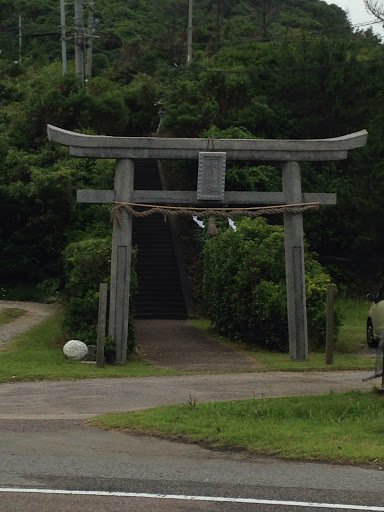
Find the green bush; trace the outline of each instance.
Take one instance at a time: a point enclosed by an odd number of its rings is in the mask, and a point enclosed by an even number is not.
[[[269,224],[264,218],[251,219],[247,218],[236,221],[237,233],[230,229],[221,230],[217,236],[208,240],[204,248],[204,269],[201,293],[206,314],[215,325],[219,332],[235,340],[286,350],[288,349],[288,333],[286,303],[284,240],[283,227]],[[326,274],[310,252],[306,251],[305,259],[306,265],[307,308],[309,337],[311,349],[319,349],[325,345],[326,288],[331,278]],[[336,320],[337,328],[340,322]]]
[[[68,299],[66,307],[64,322],[64,332],[72,338],[79,339],[88,344],[95,344],[97,339],[98,304],[99,296],[99,284],[106,281],[109,285],[110,276],[111,236],[104,238],[95,238],[82,240],[69,245],[64,252],[66,281],[66,294]],[[134,299],[137,292],[137,277],[134,269],[135,251],[132,258],[129,327],[128,352],[132,351],[135,344],[134,313]]]

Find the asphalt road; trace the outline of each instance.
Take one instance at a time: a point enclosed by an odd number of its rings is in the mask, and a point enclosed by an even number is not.
[[[384,510],[383,488],[384,475],[378,466],[367,468],[303,462],[292,462],[252,456],[236,452],[210,451],[198,446],[115,432],[105,432],[89,427],[86,423],[87,418],[101,412],[130,410],[164,404],[186,402],[191,394],[198,401],[317,393],[350,389],[371,389],[372,383],[361,382],[367,372],[299,374],[276,373],[173,377],[138,379],[108,379],[51,383],[44,382],[5,384],[0,386],[0,512],[65,512],[154,511],[266,511],[341,510],[369,510]],[[79,491],[91,493],[72,495],[67,491]]]

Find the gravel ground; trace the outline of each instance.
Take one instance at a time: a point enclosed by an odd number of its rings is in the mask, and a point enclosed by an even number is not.
[[[31,302],[8,301],[0,300],[0,309],[17,308],[23,309],[27,312],[22,316],[8,324],[0,325],[0,347],[9,342],[17,335],[29,329],[35,325],[49,318],[55,314],[59,307],[57,304],[43,304]]]

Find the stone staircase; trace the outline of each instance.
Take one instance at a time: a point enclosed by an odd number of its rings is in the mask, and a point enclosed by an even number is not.
[[[154,214],[147,217],[133,219],[133,244],[138,247],[138,258],[136,269],[138,275],[139,291],[136,300],[136,318],[166,318],[181,319],[187,317],[184,295],[180,277],[180,273],[170,224],[164,220],[163,216],[159,214]],[[134,189],[139,190],[162,190],[162,188],[156,160],[135,160],[135,174]]]

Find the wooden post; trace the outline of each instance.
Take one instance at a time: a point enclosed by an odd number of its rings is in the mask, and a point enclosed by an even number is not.
[[[130,286],[131,255],[132,241],[132,215],[123,209],[120,212],[120,218],[114,220],[113,227],[113,232],[111,264],[110,303],[109,325],[108,334],[114,338],[116,349],[116,363],[122,364],[126,362],[128,333],[129,302]],[[134,161],[129,159],[122,159],[116,161],[115,188],[115,200],[130,202],[132,194],[134,179]]]
[[[294,214],[285,212],[284,217],[285,249],[286,272],[287,304],[290,356],[293,361],[304,361],[308,360],[308,344],[305,283],[304,250],[303,217],[302,213]],[[283,164],[283,191],[286,204],[296,204],[302,202],[301,178],[300,165],[296,162],[288,162]]]
[[[97,366],[101,368],[104,367],[104,348],[105,344],[106,324],[107,301],[108,293],[108,285],[105,283],[101,283],[99,290],[99,303],[98,320],[97,343],[97,354],[96,358]]]
[[[333,284],[327,285],[326,314],[326,364],[333,364],[334,348],[334,300],[335,288]]]

